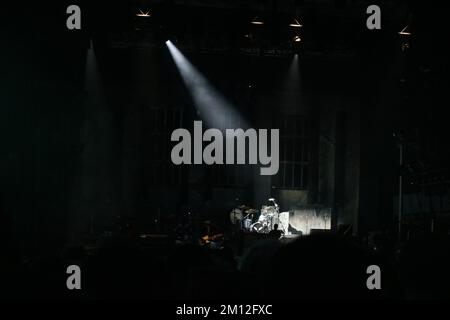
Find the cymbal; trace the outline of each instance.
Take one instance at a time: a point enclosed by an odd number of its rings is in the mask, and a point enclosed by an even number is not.
[[[244,212],[247,214],[253,214],[258,212],[258,210],[254,209],[249,209]]]

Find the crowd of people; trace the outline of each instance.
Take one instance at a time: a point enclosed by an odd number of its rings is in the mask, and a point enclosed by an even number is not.
[[[376,247],[366,245],[357,239],[331,234],[320,234],[301,237],[287,244],[272,235],[261,236],[250,245],[239,248],[226,245],[216,249],[192,243],[178,244],[173,237],[156,240],[145,240],[141,238],[118,235],[107,238],[95,248],[88,249],[81,246],[67,247],[58,254],[31,260],[16,259],[2,265],[2,277],[6,282],[2,289],[2,297],[13,299],[163,299],[231,299],[238,301],[265,299],[420,299],[449,298],[450,272],[450,243],[447,237],[427,235],[409,241],[401,246],[389,245],[384,238],[375,239]],[[82,290],[68,290],[66,286],[68,265],[78,265],[82,273]],[[366,283],[368,276],[367,267],[375,264],[381,268],[381,290],[368,290]]]

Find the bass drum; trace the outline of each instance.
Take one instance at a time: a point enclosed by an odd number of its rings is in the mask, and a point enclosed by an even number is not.
[[[266,233],[267,231],[267,227],[264,223],[258,222],[257,222],[253,224],[250,229],[251,232],[262,233]]]

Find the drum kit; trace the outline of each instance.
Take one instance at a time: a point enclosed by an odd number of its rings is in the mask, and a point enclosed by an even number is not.
[[[236,208],[231,211],[230,216],[231,223],[236,226],[243,231],[249,232],[264,233],[268,233],[273,230],[275,224],[281,225],[281,222],[279,218],[279,206],[272,197],[269,201],[269,205],[264,205],[260,211],[259,217],[254,221],[258,210],[253,209],[243,205]]]
[[[259,211],[248,207],[244,205],[242,205],[232,210],[230,214],[230,219],[233,225],[237,226],[239,229],[246,230],[250,230],[253,223],[253,216]]]

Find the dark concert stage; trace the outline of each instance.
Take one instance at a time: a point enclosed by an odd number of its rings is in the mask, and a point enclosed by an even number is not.
[[[445,10],[425,1],[273,0],[151,0],[38,1],[28,4],[11,4],[1,21],[2,49],[1,139],[0,240],[3,250],[0,272],[3,276],[2,297],[8,300],[60,299],[69,301],[107,299],[193,301],[228,301],[273,304],[279,300],[413,300],[450,298],[450,246],[449,155],[447,101],[449,65],[448,28]],[[179,314],[208,311],[183,307]],[[237,307],[228,312],[243,313]]]

